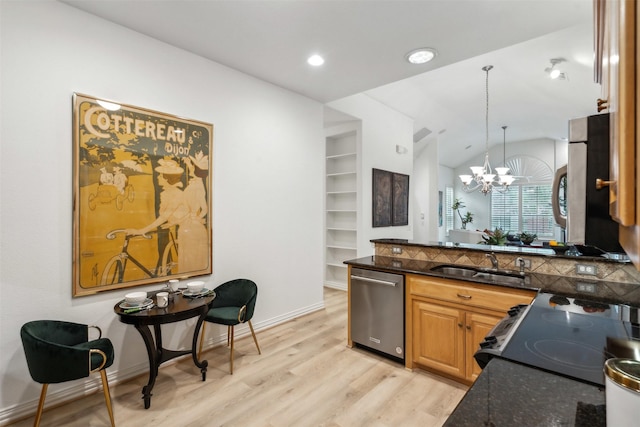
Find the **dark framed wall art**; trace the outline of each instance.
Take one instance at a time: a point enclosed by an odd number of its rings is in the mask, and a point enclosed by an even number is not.
[[[397,226],[408,225],[408,210],[409,188],[409,176],[407,175],[397,173],[393,173],[393,177],[392,182],[393,182],[392,211],[392,225]]]
[[[382,227],[391,226],[392,222],[392,189],[393,185],[391,172],[377,169],[372,169],[373,185],[373,207],[372,205],[373,218],[372,223],[373,227]]]
[[[108,102],[88,95],[73,94],[74,197],[73,228],[73,296],[80,296],[105,291],[212,273],[212,250],[211,193],[213,125],[133,106]]]
[[[372,227],[381,227],[408,225],[409,176],[401,174],[373,168],[372,173],[373,184],[372,187]]]

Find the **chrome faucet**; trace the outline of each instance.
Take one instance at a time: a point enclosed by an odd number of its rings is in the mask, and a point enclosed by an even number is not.
[[[498,270],[498,261],[494,253],[493,252],[489,254],[486,254],[486,255],[490,260],[492,264],[492,268],[495,270]]]
[[[525,260],[521,257],[518,257],[517,259],[516,257],[516,261],[519,266],[519,271],[520,275],[525,275],[525,268],[526,264]]]

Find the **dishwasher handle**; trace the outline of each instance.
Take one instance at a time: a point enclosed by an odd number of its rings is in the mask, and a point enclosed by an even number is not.
[[[366,277],[360,276],[351,275],[351,279],[354,279],[367,282],[384,285],[394,287],[396,287],[397,283],[384,280],[375,279]]]

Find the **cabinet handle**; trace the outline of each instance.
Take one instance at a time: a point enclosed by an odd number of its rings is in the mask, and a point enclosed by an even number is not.
[[[595,186],[597,190],[599,190],[607,186],[612,185],[616,183],[616,181],[606,181],[599,178],[595,180],[597,181],[596,182]]]
[[[469,325],[467,325],[466,328],[467,330],[471,330],[471,326]]]
[[[472,298],[472,296],[470,295],[465,295],[458,293],[457,292],[457,296],[460,298],[466,299],[468,300]]]
[[[597,102],[597,111],[599,112],[608,108],[607,104],[608,102],[608,100],[598,99]]]
[[[383,280],[376,279],[360,276],[351,275],[351,279],[354,280],[372,283],[384,285],[394,287],[396,286],[396,283],[394,282]]]
[[[458,323],[458,326],[461,327],[464,325],[462,323]]]

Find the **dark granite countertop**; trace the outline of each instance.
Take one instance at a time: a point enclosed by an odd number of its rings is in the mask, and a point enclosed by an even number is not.
[[[442,248],[474,250],[484,252],[488,250],[500,253],[506,253],[528,255],[538,255],[577,260],[605,262],[630,263],[630,259],[625,254],[613,253],[608,253],[585,255],[581,254],[575,255],[570,255],[570,251],[563,252],[558,253],[549,246],[535,245],[510,244],[508,241],[506,245],[491,245],[467,243],[441,242],[422,242],[404,239],[383,238],[370,240],[372,243],[413,246],[415,247]],[[585,249],[589,247],[581,246]],[[600,251],[596,247],[595,251]]]
[[[581,382],[498,358],[494,358],[488,364],[443,426],[449,427],[482,426],[587,426],[591,427],[606,426],[605,408],[605,393],[603,388]]]
[[[528,272],[525,276],[524,282],[521,286],[511,285],[505,285],[481,278],[474,278],[466,277],[458,280],[524,289],[528,289],[599,302],[620,304],[624,304],[640,308],[640,285],[636,284],[610,282],[592,279],[578,279],[569,277]],[[410,273],[430,276],[452,278],[430,270],[444,263],[383,256],[370,256],[361,258],[345,261],[346,264],[358,267],[402,273]],[[594,292],[586,292],[581,289],[590,289]]]

